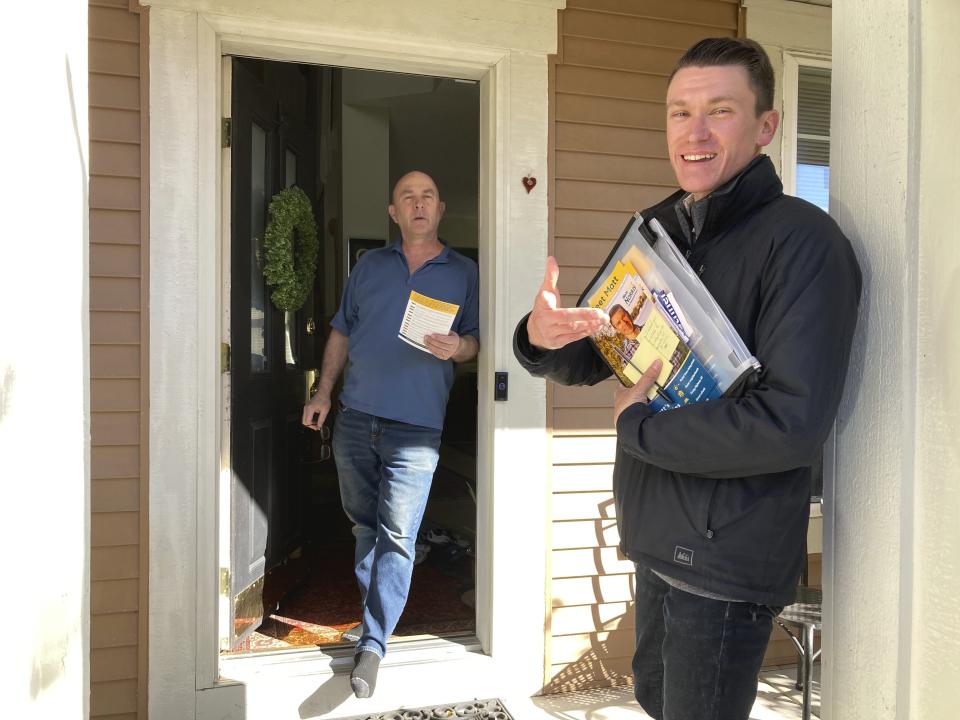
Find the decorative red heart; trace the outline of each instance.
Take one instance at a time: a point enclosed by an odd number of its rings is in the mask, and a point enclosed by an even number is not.
[[[532,176],[527,176],[522,179],[522,183],[528,193],[534,188],[537,183],[537,179]]]

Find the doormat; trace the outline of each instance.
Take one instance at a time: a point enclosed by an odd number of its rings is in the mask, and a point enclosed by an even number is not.
[[[513,716],[509,713],[498,699],[487,699],[409,709],[400,709],[387,712],[357,715],[338,719],[336,720],[514,720]]]

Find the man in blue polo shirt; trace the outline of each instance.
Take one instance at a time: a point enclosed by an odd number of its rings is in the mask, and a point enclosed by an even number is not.
[[[354,526],[356,541],[355,570],[362,597],[362,622],[350,685],[358,698],[373,694],[378,667],[407,599],[415,555],[415,543],[437,462],[446,406],[454,374],[453,363],[474,359],[479,349],[479,307],[478,268],[474,262],[447,247],[438,237],[438,226],[445,207],[433,179],[416,170],[403,176],[395,185],[387,213],[400,228],[401,242],[362,254],[349,278],[325,348],[318,390],[303,410],[303,424],[316,430],[322,425],[331,407],[331,390],[349,358],[349,368],[339,400],[340,410],[334,430],[333,447],[344,510]],[[426,351],[407,343],[398,336],[411,291],[458,307],[450,333],[425,336]]]

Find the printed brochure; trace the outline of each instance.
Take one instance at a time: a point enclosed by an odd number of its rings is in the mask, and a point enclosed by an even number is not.
[[[647,396],[651,406],[659,411],[718,398],[743,375],[759,370],[759,365],[722,311],[661,226],[654,220],[648,226],[638,212],[631,220],[606,262],[581,297],[577,305],[599,308],[608,314],[610,322],[590,338],[623,385],[631,387],[656,358],[664,363],[655,385]]]

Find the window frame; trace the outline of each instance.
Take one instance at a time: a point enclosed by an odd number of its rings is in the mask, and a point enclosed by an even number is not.
[[[814,67],[832,70],[831,56],[825,54],[785,50],[783,56],[783,110],[781,144],[781,177],[785,194],[796,195],[796,179],[797,168],[799,71],[801,67]]]

